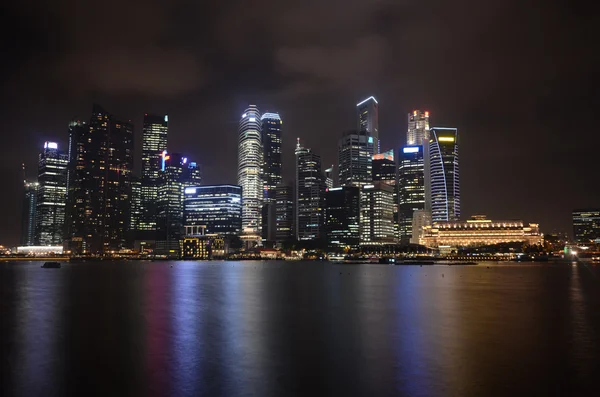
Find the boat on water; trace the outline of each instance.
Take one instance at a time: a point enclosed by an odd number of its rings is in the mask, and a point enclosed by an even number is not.
[[[40,267],[45,268],[61,268],[61,264],[60,262],[50,261],[51,262],[46,262]]]

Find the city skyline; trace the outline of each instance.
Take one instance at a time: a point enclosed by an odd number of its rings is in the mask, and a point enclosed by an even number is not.
[[[379,134],[383,151],[406,143],[406,114],[418,108],[430,112],[431,124],[457,127],[461,135],[461,174],[462,214],[485,213],[496,219],[515,217],[539,221],[544,230],[570,230],[572,208],[598,207],[600,188],[592,185],[596,171],[587,165],[600,144],[600,135],[595,133],[597,99],[595,78],[596,58],[586,55],[593,46],[592,15],[583,15],[563,2],[545,2],[544,6],[508,0],[496,9],[484,4],[432,2],[431,12],[421,12],[422,5],[416,1],[371,3],[355,1],[322,3],[290,1],[283,5],[268,1],[255,5],[251,12],[226,0],[202,10],[200,4],[188,4],[185,12],[167,2],[158,1],[145,8],[108,1],[115,13],[78,18],[89,13],[86,3],[71,8],[64,4],[8,4],[7,17],[19,27],[18,40],[9,40],[2,87],[4,135],[7,153],[0,159],[0,173],[9,191],[0,201],[7,214],[0,224],[0,242],[16,245],[15,227],[20,221],[21,164],[35,165],[38,147],[46,141],[55,141],[67,148],[67,122],[75,117],[87,120],[90,105],[95,102],[134,124],[136,152],[140,146],[143,114],[169,114],[169,144],[174,152],[184,152],[204,165],[207,183],[236,183],[236,123],[248,103],[279,112],[285,122],[284,153],[284,183],[292,181],[294,137],[321,154],[324,165],[337,164],[336,144],[342,131],[356,128],[356,104],[372,95],[379,101]],[[129,20],[126,29],[111,32],[104,28],[124,19]],[[569,194],[555,195],[546,188],[568,184]],[[562,140],[566,131],[579,131],[579,140]],[[198,14],[193,34],[187,17]],[[46,16],[56,18],[51,27]],[[254,23],[258,14],[265,23]]]

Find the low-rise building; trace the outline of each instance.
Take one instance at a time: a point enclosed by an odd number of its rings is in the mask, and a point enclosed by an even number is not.
[[[529,245],[541,244],[543,237],[539,230],[539,225],[531,223],[526,226],[522,220],[492,220],[488,219],[484,216],[474,216],[470,219],[466,221],[453,221],[435,222],[430,226],[424,227],[424,234],[420,244],[433,248],[442,246],[459,247],[479,246],[513,242],[522,242]]]

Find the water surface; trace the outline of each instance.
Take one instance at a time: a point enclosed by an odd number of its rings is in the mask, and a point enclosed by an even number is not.
[[[320,262],[94,262],[64,264],[62,269],[40,269],[40,262],[0,263],[0,332],[2,393],[7,396],[103,396],[120,395],[143,396],[274,396],[299,395],[429,396],[600,395],[600,266],[536,265],[528,264],[453,266],[338,265]]]

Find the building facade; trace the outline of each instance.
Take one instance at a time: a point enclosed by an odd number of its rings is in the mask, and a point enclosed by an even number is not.
[[[296,221],[296,240],[320,240],[324,238],[323,227],[323,212],[322,212],[325,188],[321,164],[321,158],[310,149],[302,147],[298,141],[296,152]]]
[[[208,185],[204,186],[192,186],[185,188],[184,209],[184,224],[185,228],[196,227],[196,229],[201,227],[205,230],[201,234],[214,234],[222,236],[237,236],[241,234],[242,230],[242,187],[234,185]],[[185,233],[194,235],[199,234],[196,230],[191,233]]]
[[[328,247],[336,249],[357,249],[360,244],[360,188],[353,186],[346,186],[344,187],[329,188],[325,195],[325,210],[324,221]]]
[[[425,210],[425,167],[423,146],[418,145],[414,146],[404,146],[400,151],[398,165],[398,230],[400,243],[407,244],[411,242],[413,231],[413,221],[414,211]]]
[[[459,168],[458,135],[456,128],[449,128],[435,127],[430,129],[429,156],[429,166],[430,184],[426,184],[429,191],[431,215],[432,222],[455,221],[460,218],[460,187]]]
[[[24,181],[24,195],[22,203],[21,230],[21,237],[20,242],[21,246],[31,246],[35,245],[35,240],[37,200],[38,190],[39,185],[38,182],[32,182]]]
[[[408,114],[407,146],[421,146],[427,144],[429,141],[429,132],[430,128],[429,125],[429,111],[422,112],[421,110],[414,110],[413,112]]]
[[[261,115],[261,123],[263,151],[263,178],[264,190],[261,226],[261,233],[263,244],[268,241],[270,246],[276,239],[276,187],[282,183],[282,121],[278,113],[267,112]]]
[[[372,138],[373,146],[373,154],[380,154],[379,128],[378,123],[378,101],[372,96],[356,104],[357,112],[357,131],[361,132],[365,132]]]
[[[539,224],[530,224],[526,225],[520,220],[490,220],[483,216],[475,216],[471,219],[464,222],[452,221],[434,222],[433,225],[426,227],[424,237],[421,244],[431,248],[446,247],[467,247],[500,244],[500,243],[521,242],[531,245],[542,243],[542,236],[539,230]]]
[[[35,245],[42,246],[55,246],[63,244],[65,225],[66,204],[67,192],[67,177],[68,155],[58,149],[58,144],[54,142],[45,142],[43,150],[39,155],[38,170],[38,179],[36,211],[35,241]]]
[[[393,216],[393,187],[381,182],[374,182],[373,184],[362,186],[360,194],[360,245],[382,245],[395,243],[395,238]]]
[[[68,239],[71,250],[76,254],[105,254],[128,247],[130,235],[131,183],[133,164],[134,137],[132,124],[118,119],[98,105],[94,105],[89,125],[76,120],[70,123],[69,130],[70,137],[69,180]]]
[[[260,113],[257,107],[253,105],[249,105],[248,109],[243,113],[239,123],[238,156],[238,184],[242,189],[242,226],[244,233],[255,236],[259,239],[262,217],[263,192],[264,186],[262,178],[263,164],[263,146],[262,139]]]
[[[575,209],[572,214],[574,238],[577,243],[581,244],[600,243],[600,208],[593,209]]]
[[[340,186],[361,186],[368,184],[372,181],[372,160],[374,148],[374,138],[366,131],[346,131],[341,137],[338,144],[338,162],[339,182]]]
[[[161,174],[164,154],[167,150],[168,134],[168,115],[161,116],[159,115],[145,114],[143,122],[142,141],[142,172],[140,197],[141,201],[141,213],[137,227],[138,237],[149,238],[153,239],[156,238],[155,232],[157,227],[157,216],[158,210],[157,206],[158,190]]]
[[[280,243],[283,242],[294,240],[295,236],[294,224],[295,212],[294,206],[295,196],[293,186],[279,185],[281,186],[276,187],[276,241]]]

